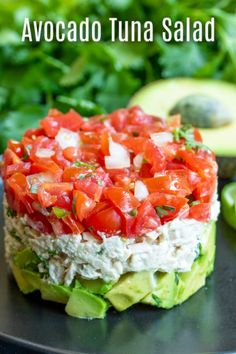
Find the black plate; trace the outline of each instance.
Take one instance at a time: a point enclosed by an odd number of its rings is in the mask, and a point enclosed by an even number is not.
[[[89,321],[72,318],[65,314],[62,306],[41,300],[39,294],[34,294],[26,296],[20,293],[12,277],[7,270],[3,255],[3,235],[1,230],[0,259],[0,338],[9,343],[17,343],[23,347],[47,353],[72,353],[139,354],[208,353],[236,352],[236,233],[220,219],[218,223],[216,269],[214,273],[209,279],[206,286],[184,304],[171,310],[160,310],[146,306],[135,306],[124,313],[110,312],[106,319]],[[2,218],[0,218],[0,231],[2,228]]]

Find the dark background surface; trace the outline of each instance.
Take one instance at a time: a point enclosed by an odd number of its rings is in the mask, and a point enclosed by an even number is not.
[[[124,313],[119,314],[111,310],[106,319],[89,321],[76,319],[66,315],[63,310],[63,306],[42,301],[37,293],[25,296],[19,292],[13,279],[7,271],[3,256],[3,237],[1,237],[0,252],[0,282],[1,286],[0,299],[0,354],[37,354],[36,348],[41,353],[61,353],[136,354],[176,354],[236,352],[236,307],[235,303],[236,285],[236,232],[231,229],[220,219],[218,223],[216,269],[213,275],[209,278],[205,287],[184,304],[169,311],[143,306],[135,306]]]

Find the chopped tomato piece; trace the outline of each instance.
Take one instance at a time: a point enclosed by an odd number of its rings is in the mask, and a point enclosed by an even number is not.
[[[7,144],[7,147],[11,150],[20,158],[22,158],[24,153],[24,147],[22,143],[14,140],[9,140]]]
[[[88,217],[91,212],[94,208],[96,204],[95,202],[84,193],[81,191],[75,190],[73,193],[73,203],[77,217],[78,217],[79,221],[82,221]]]
[[[192,218],[202,222],[206,222],[210,220],[211,214],[211,207],[210,203],[200,203],[190,207],[189,214],[189,218]]]
[[[144,201],[141,205],[138,210],[138,213],[133,227],[134,233],[136,236],[140,236],[157,229],[161,224],[161,223],[160,219],[152,205],[149,201]]]
[[[178,216],[179,216],[180,210],[182,215],[182,213],[183,208],[188,204],[188,199],[182,197],[178,197],[174,195],[163,193],[156,192],[149,195],[147,199],[149,200],[154,207],[159,207],[163,209],[163,213],[159,216],[162,218],[162,222],[164,221],[168,221],[172,220]]]
[[[161,192],[166,193],[173,194],[179,197],[184,197],[192,193],[192,189],[187,176],[183,174],[182,176],[180,173],[176,173],[176,171],[168,171],[168,174],[162,175],[152,178],[148,178],[144,179],[144,183],[145,183],[150,193],[157,192]],[[183,171],[185,170],[181,170],[179,171]]]
[[[115,207],[119,209],[122,213],[128,213],[132,210],[138,207],[140,203],[133,195],[133,194],[127,191],[120,187],[109,187],[105,189],[104,193],[105,197],[111,201]]]
[[[98,232],[102,232],[109,235],[120,234],[121,234],[122,222],[121,217],[117,211],[112,207],[108,207],[96,213],[94,212],[88,217],[86,221],[87,227],[97,234]]]
[[[56,136],[60,128],[65,128],[74,131],[80,130],[79,129],[83,123],[82,117],[76,112],[75,111],[71,109],[68,113],[64,114],[59,112],[60,111],[49,111],[49,115],[43,120],[40,123],[45,132],[48,137],[53,138]]]
[[[68,215],[62,218],[63,222],[70,228],[71,232],[71,233],[76,234],[81,234],[84,230],[85,229],[83,225],[77,220],[76,221],[72,215]]]
[[[37,192],[38,196],[38,199],[42,207],[46,208],[51,206],[53,205],[61,207],[65,207],[65,205],[62,206],[60,202],[60,197],[61,199],[64,192],[67,196],[69,196],[73,189],[73,184],[71,183],[42,183]]]
[[[154,172],[159,172],[164,170],[166,166],[166,161],[165,156],[161,148],[155,145],[153,141],[151,140],[147,140],[144,146],[144,158],[147,162],[151,164]]]

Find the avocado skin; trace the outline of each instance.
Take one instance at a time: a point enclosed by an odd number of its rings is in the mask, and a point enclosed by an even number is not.
[[[94,318],[100,319],[104,318],[107,310],[109,306],[107,302],[101,297],[93,294],[89,292],[84,289],[74,288],[65,308],[66,313],[71,316],[80,318],[85,319],[96,319]]]
[[[142,300],[143,303],[155,306],[162,308],[169,309],[176,305],[183,303],[185,301],[197,291],[205,285],[206,278],[210,275],[214,268],[215,252],[215,245],[216,227],[215,222],[211,222],[208,231],[208,240],[202,252],[202,253],[194,263],[190,272],[182,273],[178,273],[178,278],[174,272],[168,273],[163,273],[159,272],[155,273],[157,285],[156,289]]]

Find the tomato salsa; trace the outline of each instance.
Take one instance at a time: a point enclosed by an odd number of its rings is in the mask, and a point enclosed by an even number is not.
[[[112,235],[119,235],[123,237],[139,237],[155,230],[161,225],[176,218],[191,218],[204,222],[210,221],[211,215],[211,202],[216,189],[217,167],[214,154],[203,145],[199,131],[191,127],[181,125],[180,116],[174,116],[166,121],[144,113],[138,106],[127,109],[120,109],[110,114],[84,118],[73,110],[63,113],[55,109],[50,110],[47,117],[42,120],[39,128],[27,130],[21,141],[9,140],[3,158],[2,175],[9,213],[14,213],[19,216],[25,216],[28,224],[38,232],[57,235],[68,234],[79,234],[84,231],[89,231],[96,238],[108,237]]]

